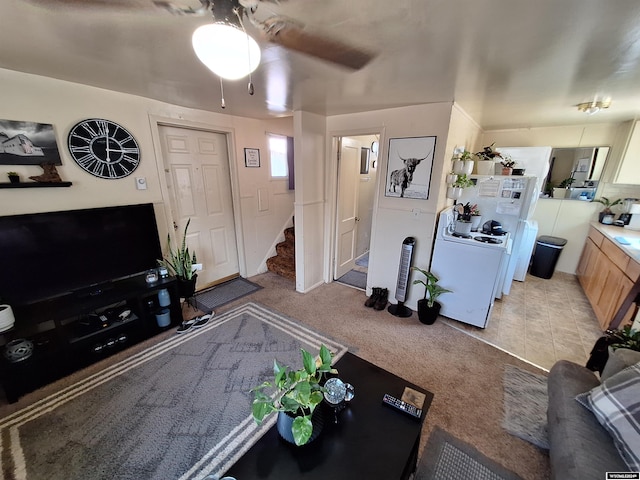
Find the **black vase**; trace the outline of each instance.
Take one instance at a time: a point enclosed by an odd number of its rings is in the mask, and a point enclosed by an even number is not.
[[[177,278],[178,284],[178,293],[181,298],[190,298],[194,296],[196,287],[197,275],[198,274],[194,274],[191,279],[186,279],[179,277]]]
[[[278,412],[277,421],[276,425],[278,433],[283,440],[295,445],[295,442],[292,431],[292,425],[295,417],[289,412]],[[303,445],[307,445],[317,438],[320,434],[324,425],[324,415],[320,405],[316,407],[311,417],[313,428],[311,436],[307,442]]]
[[[432,325],[436,320],[439,315],[441,308],[441,304],[437,302],[434,302],[433,306],[429,308],[427,299],[421,299],[417,301],[418,313],[418,317],[420,322],[427,325]]]

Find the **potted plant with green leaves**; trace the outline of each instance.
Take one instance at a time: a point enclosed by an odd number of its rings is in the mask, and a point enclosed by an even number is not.
[[[474,158],[472,153],[466,150],[461,151],[463,152],[455,152],[453,159],[453,173],[460,175],[468,175],[472,173],[474,165]]]
[[[446,197],[452,199],[457,200],[462,194],[463,189],[470,187],[474,185],[473,181],[465,174],[458,174],[452,184],[448,184]]]
[[[477,167],[477,171],[478,175],[493,175],[495,172],[495,163],[503,158],[502,154],[494,149],[495,142],[490,145],[485,147],[480,151],[474,154],[478,160]]]
[[[414,280],[413,284],[420,284],[424,285],[425,289],[424,297],[417,302],[418,312],[418,317],[421,323],[431,325],[434,323],[438,316],[442,305],[436,299],[442,294],[452,292],[438,284],[439,279],[431,272],[412,266],[412,270],[419,272],[425,276],[425,280],[419,279]]]
[[[614,215],[611,208],[622,203],[622,199],[617,199],[613,201],[608,198],[603,196],[592,201],[603,204],[604,208],[599,213],[598,222],[605,224],[613,224]]]
[[[252,414],[255,421],[260,424],[266,416],[273,412],[278,412],[277,428],[280,435],[286,440],[299,446],[307,443],[316,438],[321,428],[321,423],[313,421],[313,415],[319,404],[323,401],[324,395],[323,381],[327,375],[339,373],[331,366],[333,355],[325,345],[321,345],[319,355],[315,358],[308,351],[301,349],[303,368],[296,370],[281,365],[274,359],[273,371],[274,375],[273,381],[266,381],[251,390],[254,394],[254,400],[252,406]]]
[[[640,330],[632,329],[632,325],[626,325],[621,329],[609,331],[608,332],[610,340],[609,346],[614,350],[620,348],[624,348],[640,352]]]
[[[502,166],[502,175],[511,175],[513,171],[513,168],[516,162],[510,157],[503,154],[501,162],[500,160],[500,162]]]
[[[185,225],[182,239],[179,248],[174,249],[172,245],[170,233],[167,237],[167,253],[164,259],[158,260],[158,264],[164,267],[173,275],[177,278],[180,297],[185,298],[192,298],[195,292],[195,287],[197,279],[196,268],[197,261],[195,252],[190,252],[186,244],[187,231],[190,224],[190,218]]]
[[[7,173],[10,183],[20,183],[20,177],[18,173],[13,171],[11,171]]]

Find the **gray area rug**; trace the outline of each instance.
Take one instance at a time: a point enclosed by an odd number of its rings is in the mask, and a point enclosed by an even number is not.
[[[3,451],[0,457],[2,478],[9,480],[141,480],[202,480],[206,475],[222,475],[275,421],[275,416],[258,427],[251,416],[252,388],[272,376],[273,360],[296,367],[301,366],[300,348],[316,353],[324,342],[340,358],[347,348],[278,313],[256,304],[249,303],[216,317],[201,329],[172,337],[5,418],[0,421],[0,436]]]
[[[196,306],[202,311],[207,313],[219,307],[250,294],[262,288],[261,286],[243,278],[239,277],[202,291],[196,294]]]
[[[490,459],[468,444],[454,437],[439,427],[435,427],[429,438],[423,454],[419,461],[414,480],[459,480],[463,479],[484,480],[520,480],[519,476]]]
[[[547,429],[547,407],[548,403],[547,390],[547,376],[535,374],[511,365],[506,365],[503,379],[504,391],[504,417],[502,425],[506,431],[543,449],[549,449],[549,445]]]
[[[366,273],[354,270],[351,270],[344,275],[336,280],[341,283],[355,287],[366,291],[366,285],[367,275]]]

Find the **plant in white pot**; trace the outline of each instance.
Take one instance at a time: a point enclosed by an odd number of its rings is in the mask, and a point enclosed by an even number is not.
[[[294,371],[287,366],[281,366],[275,359],[273,368],[274,376],[273,381],[266,381],[251,390],[254,394],[254,400],[252,406],[252,414],[255,421],[260,424],[268,414],[278,411],[277,429],[282,438],[299,446],[307,443],[313,439],[319,434],[320,422],[313,423],[313,413],[324,398],[324,389],[321,385],[326,375],[339,373],[331,365],[333,355],[325,345],[321,345],[319,354],[315,359],[307,350],[301,349],[303,364],[303,368]]]
[[[461,175],[459,174],[469,175],[472,173],[474,165],[473,154],[467,150],[463,150],[463,151],[459,153],[455,152],[453,159],[453,173]]]
[[[502,160],[503,158],[502,154],[494,149],[495,142],[490,145],[485,147],[480,151],[474,154],[478,160],[477,167],[477,171],[478,175],[494,175],[496,162]]]
[[[470,187],[474,185],[473,181],[465,174],[458,174],[454,182],[448,185],[446,197],[452,199],[457,200],[462,194],[463,189]]]
[[[425,280],[419,279],[414,280],[412,284],[421,284],[425,286],[425,290],[424,297],[417,302],[418,312],[418,317],[421,323],[429,325],[433,324],[437,318],[441,308],[441,304],[435,300],[442,294],[451,292],[452,291],[438,285],[439,279],[431,272],[412,266],[412,270],[419,272],[425,276]]]
[[[455,211],[457,212],[457,216],[454,227],[454,232],[463,235],[468,235],[471,231],[473,227],[473,216],[474,206],[477,213],[477,205],[472,205],[468,202],[465,204],[459,203],[455,205]]]

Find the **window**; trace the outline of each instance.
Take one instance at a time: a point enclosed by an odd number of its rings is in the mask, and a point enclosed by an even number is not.
[[[268,134],[270,157],[270,170],[272,178],[287,178],[289,174],[287,152],[287,137],[278,135]]]

